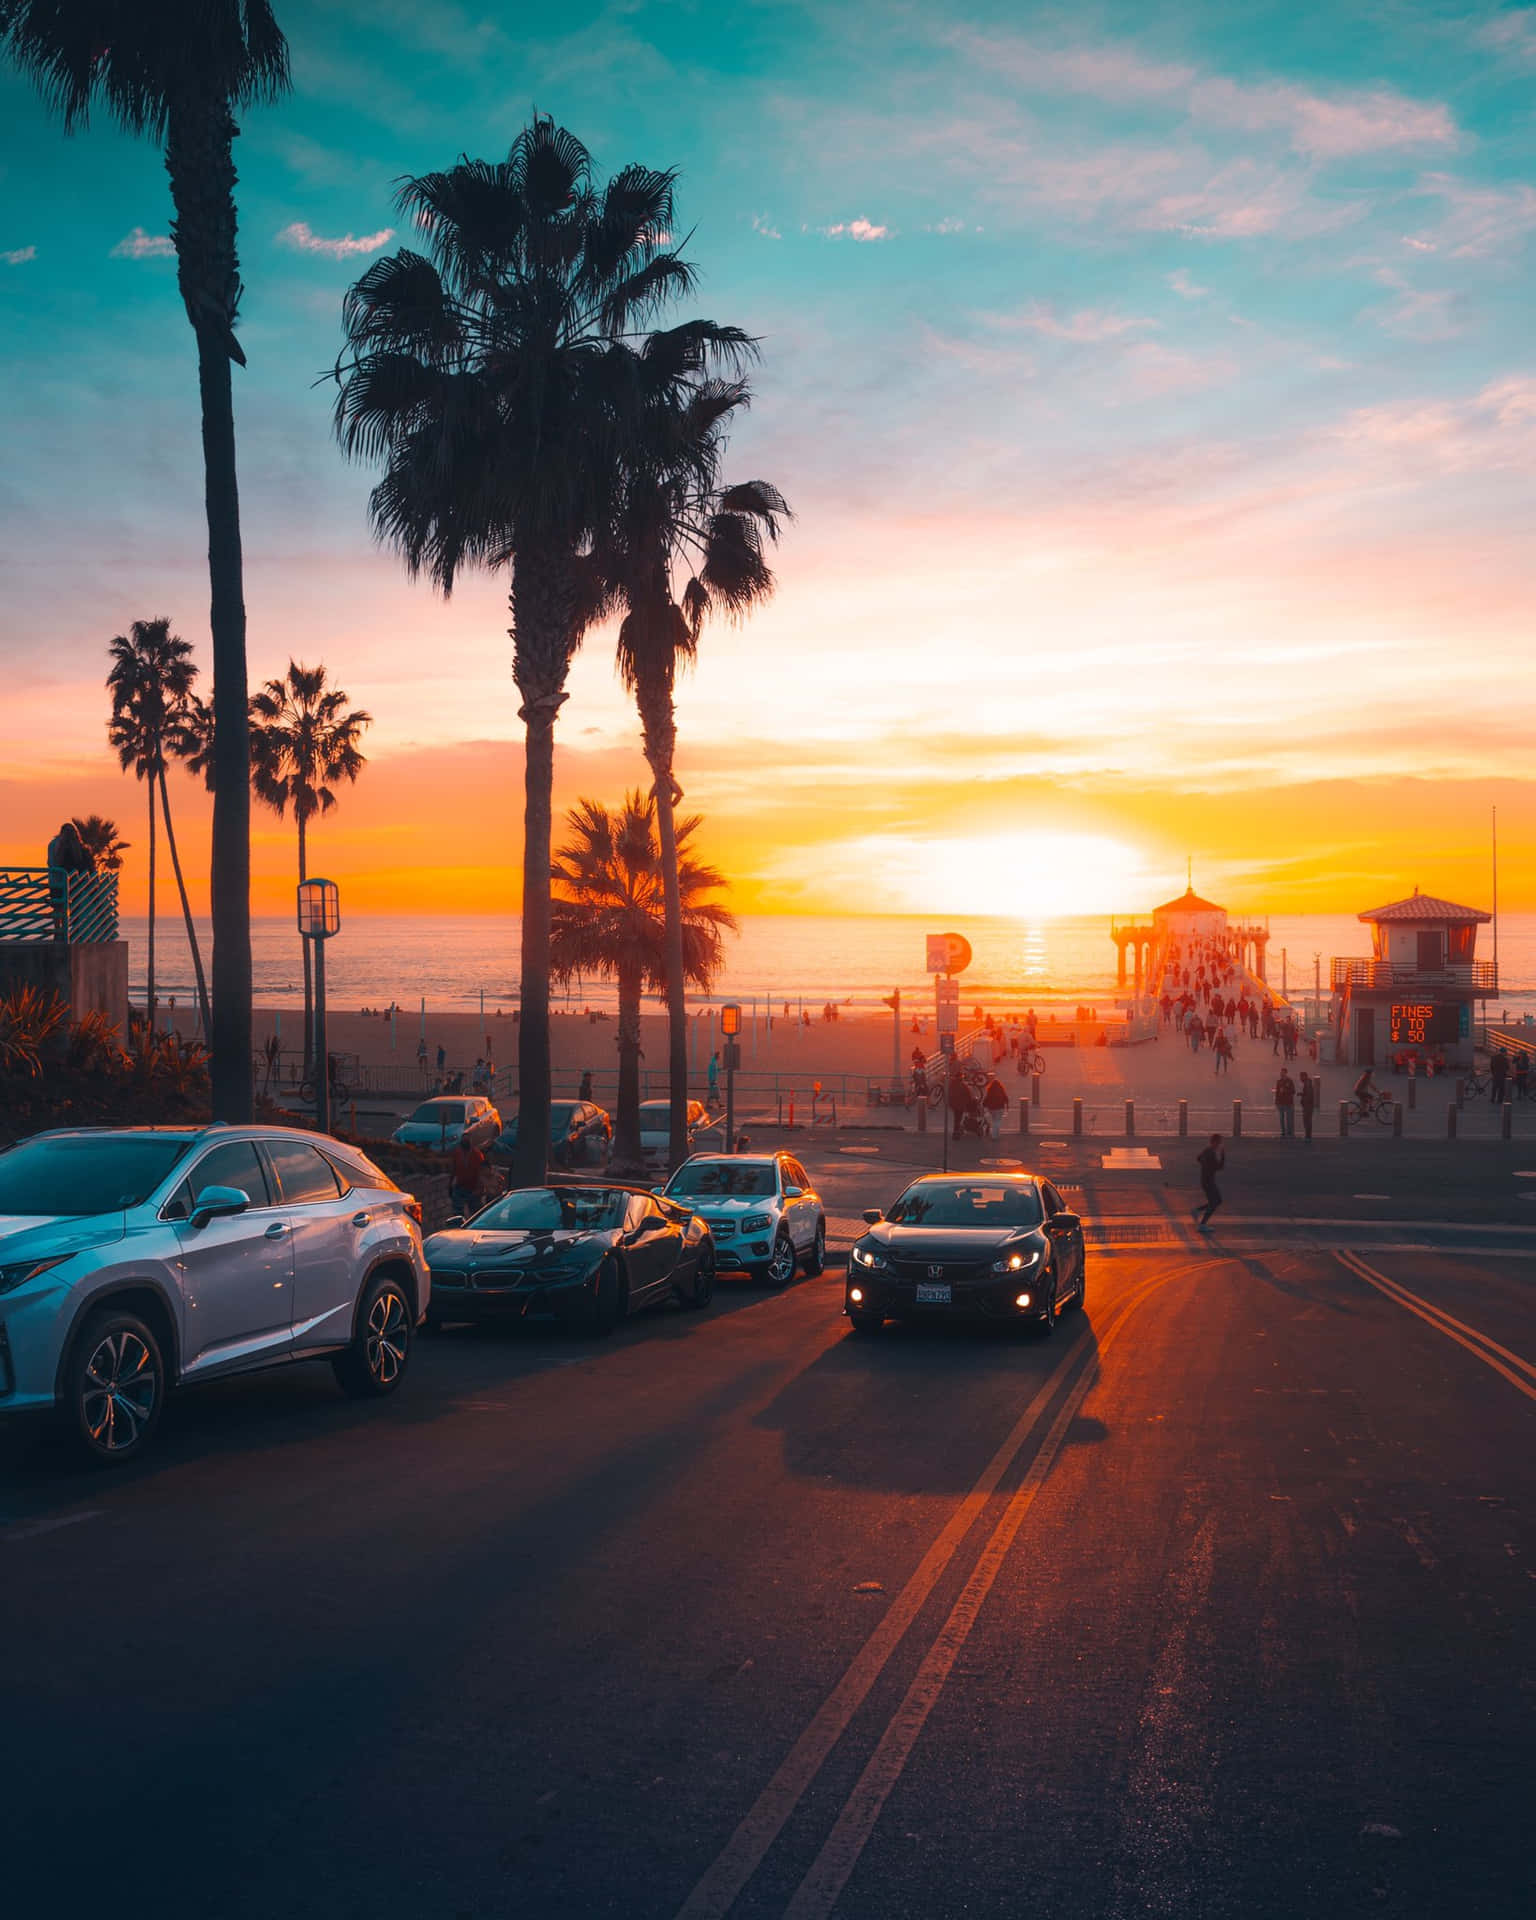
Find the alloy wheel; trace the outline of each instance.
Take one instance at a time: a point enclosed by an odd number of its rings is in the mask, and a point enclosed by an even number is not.
[[[777,1288],[787,1285],[793,1278],[796,1264],[793,1244],[787,1234],[781,1234],[776,1241],[766,1272],[769,1284]]]
[[[81,1422],[92,1444],[109,1453],[123,1452],[135,1446],[150,1426],[158,1405],[160,1385],[154,1356],[143,1340],[129,1329],[120,1328],[103,1336],[86,1360],[81,1383]]]
[[[378,1296],[369,1311],[365,1339],[366,1364],[371,1377],[381,1387],[390,1386],[397,1380],[405,1364],[409,1338],[407,1313],[401,1296],[392,1288],[385,1288]]]

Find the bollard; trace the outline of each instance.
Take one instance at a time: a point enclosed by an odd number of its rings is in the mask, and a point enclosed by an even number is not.
[[[1242,1137],[1242,1099],[1234,1099],[1232,1103],[1231,1137],[1235,1139]]]
[[[1338,1132],[1340,1137],[1347,1137],[1349,1130],[1349,1101],[1341,1100],[1338,1104]]]
[[[1501,1117],[1501,1137],[1506,1140],[1512,1139],[1512,1103],[1507,1100],[1502,1104]]]
[[[795,1093],[791,1091],[789,1102],[787,1130],[795,1130]]]
[[[1394,1137],[1402,1137],[1404,1109],[1403,1104],[1399,1101],[1394,1101],[1393,1108],[1392,1131]]]
[[[1410,1110],[1416,1110],[1416,1095],[1417,1083],[1416,1078],[1411,1077],[1408,1082],[1407,1095],[1407,1105]]]
[[[1127,1099],[1124,1103],[1124,1131],[1127,1138],[1135,1137],[1134,1099]]]
[[[1029,1097],[1025,1096],[1020,1098],[1019,1105],[1019,1132],[1021,1136],[1026,1136],[1030,1133],[1031,1101]]]
[[[1458,1108],[1454,1100],[1447,1105],[1446,1132],[1446,1138],[1456,1138],[1458,1133]]]
[[[1455,1103],[1458,1108],[1464,1106],[1465,1094],[1465,1082],[1464,1078],[1458,1078],[1455,1084]]]
[[[1038,1109],[1041,1097],[1041,1075],[1037,1073],[1031,1077],[1031,1088],[1030,1099]]]
[[[919,1097],[917,1108],[917,1130],[921,1133],[926,1133],[928,1120],[928,1106],[926,1097]]]
[[[1072,1120],[1072,1128],[1074,1135],[1081,1135],[1083,1131],[1083,1103],[1081,1097],[1075,1097],[1073,1101]]]
[[[1180,1099],[1178,1103],[1178,1133],[1180,1137],[1188,1137],[1188,1104],[1187,1099]]]

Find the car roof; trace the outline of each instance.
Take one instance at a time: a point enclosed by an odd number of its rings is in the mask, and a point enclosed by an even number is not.
[[[774,1167],[782,1158],[789,1157],[782,1153],[744,1154],[730,1154],[723,1151],[714,1151],[690,1156],[677,1171],[681,1171],[694,1164],[727,1162],[736,1165]]]
[[[88,1126],[49,1129],[29,1137],[147,1137],[184,1140],[190,1142],[216,1139],[225,1135],[330,1139],[330,1135],[316,1135],[312,1130],[299,1126],[281,1126],[268,1123],[240,1123],[212,1122],[199,1126],[174,1125]]]
[[[1022,1184],[1035,1184],[1050,1177],[1019,1169],[1000,1170],[994,1169],[977,1169],[973,1171],[959,1171],[948,1173],[926,1173],[909,1182],[909,1187],[927,1184],[991,1184],[1001,1182],[1012,1182]]]

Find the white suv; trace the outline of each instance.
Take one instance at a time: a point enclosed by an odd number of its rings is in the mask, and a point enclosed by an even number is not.
[[[777,1288],[787,1285],[801,1264],[808,1276],[820,1275],[825,1265],[825,1208],[802,1164],[786,1152],[757,1155],[696,1155],[683,1164],[660,1192],[703,1218],[713,1235],[719,1269],[741,1269]]]
[[[431,1283],[422,1250],[419,1207],[361,1153],[323,1136],[282,1128],[215,1125],[203,1128],[80,1129],[35,1135],[0,1155],[0,1415],[56,1410],[77,1443],[98,1463],[119,1463],[139,1455],[152,1437],[170,1387],[308,1357],[329,1356],[342,1388],[358,1396],[384,1396],[397,1388],[407,1368],[413,1331],[426,1314]]]

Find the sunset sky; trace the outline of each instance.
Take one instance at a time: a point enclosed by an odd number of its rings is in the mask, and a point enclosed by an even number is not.
[[[1413,886],[1486,903],[1489,806],[1499,805],[1502,905],[1536,908],[1530,713],[1536,705],[1536,499],[1536,11],[1412,4],[1098,6],[626,4],[539,9],[418,0],[288,0],[294,97],[248,115],[238,149],[247,370],[236,373],[252,680],[317,659],[376,717],[363,781],[319,832],[312,864],[338,878],[353,909],[515,908],[522,776],[503,580],[470,577],[446,604],[368,536],[368,472],[341,461],[328,423],[341,294],[372,257],[404,242],[391,183],[468,153],[499,156],[535,104],[581,136],[605,173],[633,159],[680,168],[679,211],[703,279],[695,309],[762,337],[757,406],[731,447],[730,472],[773,479],[794,504],[776,601],[742,630],[714,629],[681,698],[680,777],[742,906],[758,910],[1135,911],[1195,876],[1230,905],[1277,911],[1354,910]],[[64,812],[112,812],[133,842],[127,896],[142,901],[142,796],[105,745],[105,645],[133,619],[166,613],[207,660],[207,584],[193,343],[177,297],[160,156],[100,124],[66,142],[21,79],[0,73],[0,306],[6,458],[0,470],[0,863],[35,864]],[[556,801],[617,797],[646,773],[606,632],[589,636],[561,725]],[[287,910],[293,877],[290,829],[258,815],[257,910]],[[205,892],[206,797],[178,786],[189,865]]]

